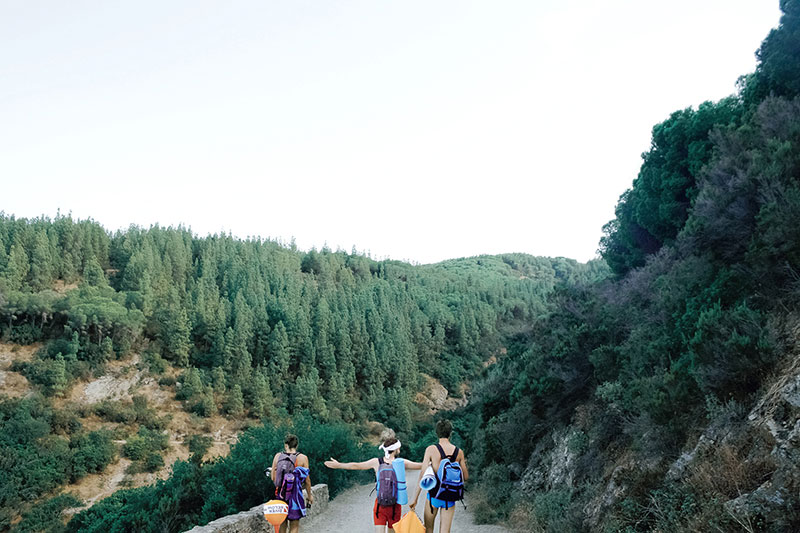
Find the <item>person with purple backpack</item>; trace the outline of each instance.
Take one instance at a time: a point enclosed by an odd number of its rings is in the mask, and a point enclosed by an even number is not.
[[[285,438],[284,451],[275,454],[270,471],[270,476],[276,488],[275,497],[287,503],[289,507],[289,512],[286,520],[280,525],[280,533],[286,533],[288,528],[289,533],[299,533],[299,520],[306,516],[306,507],[310,507],[314,501],[309,473],[309,462],[307,456],[297,452],[298,440],[297,435],[287,434]],[[307,503],[303,496],[303,487],[305,487],[308,498]]]
[[[377,495],[373,510],[373,521],[376,533],[385,533],[402,517],[402,505],[408,504],[408,495],[406,487],[406,469],[415,470],[420,470],[423,464],[399,458],[401,444],[398,439],[392,437],[386,439],[379,448],[385,453],[383,458],[378,457],[361,462],[342,463],[332,458],[324,463],[326,467],[333,469],[358,470],[364,470],[373,469],[376,474],[376,487]]]
[[[436,485],[428,491],[428,505],[424,506],[424,522],[426,533],[433,533],[435,520],[440,510],[442,515],[439,533],[450,533],[455,510],[456,502],[463,499],[464,485],[468,478],[468,471],[464,452],[449,441],[452,431],[452,423],[444,418],[436,423],[436,432],[439,439],[438,443],[427,447],[423,458],[422,465],[430,465],[436,474]],[[415,509],[421,489],[418,484],[410,509]]]

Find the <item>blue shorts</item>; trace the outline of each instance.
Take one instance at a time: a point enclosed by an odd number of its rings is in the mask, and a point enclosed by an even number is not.
[[[440,508],[449,509],[449,507],[455,505],[455,503],[438,499],[432,496],[430,492],[428,492],[428,499],[432,508]]]

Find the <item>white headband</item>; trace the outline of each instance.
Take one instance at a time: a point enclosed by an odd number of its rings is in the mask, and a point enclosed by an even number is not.
[[[384,451],[385,457],[386,458],[390,457],[390,452],[394,451],[400,448],[401,447],[401,443],[402,442],[398,441],[393,444],[387,447],[383,445],[379,446],[379,449]]]

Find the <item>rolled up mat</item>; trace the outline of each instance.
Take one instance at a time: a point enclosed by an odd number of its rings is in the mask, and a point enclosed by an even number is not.
[[[431,466],[428,466],[420,478],[419,484],[422,489],[427,490],[431,490],[436,484],[436,477],[434,472]]]

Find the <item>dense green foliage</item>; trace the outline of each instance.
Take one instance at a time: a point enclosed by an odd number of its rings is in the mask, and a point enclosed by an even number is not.
[[[16,511],[22,507],[23,503],[33,501],[67,482],[76,480],[90,473],[102,471],[116,456],[117,452],[109,433],[105,431],[85,432],[75,414],[52,408],[47,401],[39,395],[19,400],[8,400],[0,402],[0,528],[7,528]]]
[[[376,418],[401,431],[410,429],[417,413],[413,399],[429,374],[457,394],[463,381],[476,374],[486,359],[500,350],[505,333],[531,321],[545,309],[545,294],[557,287],[608,275],[602,261],[582,266],[571,260],[538,258],[517,254],[459,259],[435,265],[416,266],[394,261],[374,261],[361,255],[323,249],[304,252],[272,242],[219,235],[199,239],[184,228],[133,228],[111,235],[95,223],[62,216],[29,220],[0,215],[0,339],[18,343],[44,343],[32,360],[13,364],[46,397],[63,397],[76,380],[102,374],[105,364],[135,351],[156,377],[178,368],[179,378],[160,377],[164,386],[175,386],[175,394],[189,412],[202,416],[251,417],[275,424],[297,414],[310,413],[319,421],[357,423]],[[0,505],[10,517],[28,502],[108,463],[109,450],[97,440],[108,437],[94,434],[71,441],[53,435],[53,430],[45,425],[26,442],[52,472],[29,462],[25,475],[36,478],[7,484]],[[134,398],[133,405],[107,401],[96,405],[93,412],[110,423],[127,425],[121,454],[133,461],[128,474],[163,468],[166,421],[154,413],[143,398]],[[92,448],[92,453],[72,450],[77,446]],[[17,403],[2,404],[13,411]]]
[[[120,491],[76,516],[68,523],[67,532],[100,532],[109,533],[133,531],[143,532],[184,531],[198,524],[204,524],[216,518],[251,508],[269,499],[275,489],[263,471],[272,464],[273,455],[282,449],[285,432],[292,432],[298,435],[300,442],[299,449],[309,457],[313,483],[327,483],[332,496],[342,490],[353,479],[345,473],[325,468],[322,463],[328,457],[336,457],[346,461],[363,459],[362,455],[367,452],[354,445],[359,440],[350,427],[340,424],[321,424],[309,417],[300,417],[290,425],[266,426],[250,429],[243,434],[228,456],[206,464],[195,455],[188,461],[176,463],[170,478],[151,486]]]
[[[301,253],[275,243],[218,236],[198,239],[185,229],[135,228],[110,236],[93,222],[73,222],[69,217],[29,220],[0,216],[0,333],[10,340],[23,343],[53,339],[37,359],[20,369],[47,394],[61,395],[73,379],[101,367],[104,362],[126,355],[134,346],[148,348],[154,368],[164,370],[166,363],[189,369],[182,376],[180,396],[191,410],[205,416],[221,410],[273,418],[280,412],[313,411],[319,418],[353,422],[373,415],[399,428],[409,428],[411,401],[420,384],[420,373],[429,373],[454,390],[501,346],[502,327],[533,320],[543,309],[543,296],[557,285],[579,278],[604,275],[601,266],[585,267],[564,259],[539,259],[521,255],[464,259],[428,266],[414,266],[392,261],[376,262],[360,255],[326,250]],[[76,289],[54,292],[57,281],[81,283]]]
[[[478,505],[488,519],[522,514],[531,531],[570,531],[590,528],[600,531],[735,531],[743,527],[723,503],[758,487],[776,468],[769,465],[769,446],[756,444],[757,438],[730,443],[707,463],[716,469],[712,477],[696,473],[689,484],[668,482],[665,470],[710,422],[719,424],[725,412],[752,405],[777,361],[791,351],[783,325],[800,302],[797,280],[800,267],[800,84],[800,1],[783,0],[781,26],[771,32],[761,47],[757,72],[742,79],[740,95],[677,112],[653,129],[653,141],[632,188],[621,197],[614,219],[606,227],[600,251],[619,278],[588,285],[575,285],[551,292],[548,313],[509,340],[508,352],[475,387],[471,403],[460,416],[460,424],[476,437],[468,448],[483,490],[491,494],[491,503]],[[556,443],[566,443],[566,453],[574,454],[569,483],[538,477]],[[796,492],[778,521],[745,523],[753,531],[796,531],[800,522]],[[625,495],[615,502],[613,489]],[[725,485],[726,475],[736,480]]]

